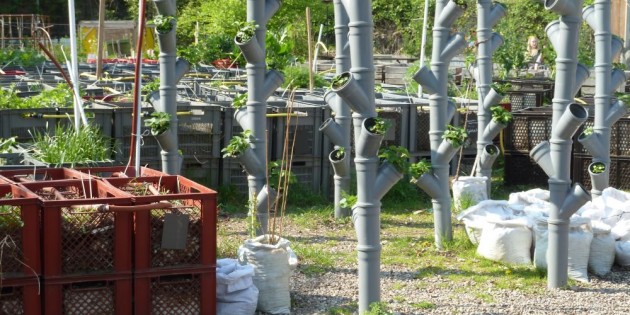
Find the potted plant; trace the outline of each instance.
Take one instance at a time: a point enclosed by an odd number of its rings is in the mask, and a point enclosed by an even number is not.
[[[145,120],[145,125],[150,128],[152,136],[156,136],[160,135],[169,129],[171,116],[169,113],[156,111],[150,114],[151,118]]]
[[[589,167],[590,172],[594,174],[600,174],[606,171],[606,165],[602,162],[593,162],[595,163],[591,163],[591,164]]]
[[[229,157],[234,158],[238,157],[249,148],[249,143],[251,136],[251,130],[244,130],[241,135],[237,135],[233,136],[230,140],[228,145],[222,149],[224,159]]]
[[[158,33],[159,34],[166,34],[170,32],[173,28],[176,21],[175,17],[172,16],[158,15],[154,17],[153,22]]]
[[[407,169],[409,168],[409,164],[408,159],[410,155],[409,151],[405,148],[400,146],[390,146],[381,149],[378,155],[379,158],[385,160],[391,164],[401,173],[406,173]]]
[[[462,127],[458,127],[450,125],[447,125],[447,130],[444,131],[442,138],[449,142],[453,147],[458,148],[464,144],[468,136],[466,130]]]
[[[350,72],[343,72],[345,73],[338,74],[333,77],[331,81],[331,89],[335,90],[339,90],[340,89],[346,84],[347,84],[350,79]]]
[[[371,119],[366,121],[366,127],[368,131],[374,134],[381,135],[385,135],[385,134],[390,126],[390,123],[382,118],[378,117],[375,117]]]
[[[513,119],[512,113],[505,109],[504,107],[500,106],[492,106],[491,109],[492,116],[492,120],[499,124],[504,125],[504,126],[510,123]]]
[[[235,37],[235,41],[240,44],[246,43],[252,39],[255,35],[255,32],[259,26],[253,21],[240,21],[235,23],[238,29]]]
[[[415,180],[419,179],[420,177],[426,173],[428,173],[432,170],[432,166],[430,162],[424,158],[419,161],[415,163],[410,164],[409,169],[409,174],[412,179],[412,181]]]

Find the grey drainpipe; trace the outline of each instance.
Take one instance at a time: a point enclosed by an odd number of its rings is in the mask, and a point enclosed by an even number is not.
[[[478,44],[477,49],[478,53],[477,60],[478,71],[479,75],[476,82],[479,98],[479,104],[486,105],[485,101],[490,90],[490,86],[492,82],[493,67],[492,56],[494,52],[499,45],[495,42],[503,42],[501,37],[497,33],[492,33],[492,29],[500,19],[506,15],[505,7],[499,3],[493,4],[491,0],[477,0],[477,40]],[[477,161],[479,162],[488,145],[492,145],[493,138],[489,138],[484,131],[488,125],[491,119],[490,107],[495,105],[501,100],[499,99],[487,104],[487,106],[478,106],[477,118],[479,131],[477,142]],[[489,180],[486,182],[488,195],[490,198],[492,165],[486,158],[485,163],[479,163],[476,169],[476,176],[486,176]]]
[[[430,94],[429,100],[430,116],[430,128],[429,135],[431,147],[432,174],[420,177],[418,185],[431,195],[434,215],[435,237],[436,246],[441,250],[444,242],[452,240],[451,211],[451,203],[449,183],[449,163],[453,156],[451,149],[443,150],[444,148],[442,136],[448,122],[447,112],[448,104],[447,88],[448,84],[448,69],[451,59],[465,47],[466,42],[461,34],[450,35],[452,23],[463,14],[464,10],[453,1],[436,0],[435,22],[433,30],[433,49],[430,70],[423,65],[413,78]],[[433,187],[432,192],[427,190],[428,185],[420,184],[425,181],[432,182],[429,186]]]
[[[577,138],[586,148],[593,157],[593,162],[602,162],[606,165],[610,166],[610,147],[611,127],[626,111],[626,106],[618,103],[611,103],[612,94],[625,79],[624,71],[620,70],[612,71],[612,57],[619,52],[613,52],[610,20],[611,16],[611,0],[597,0],[594,5],[586,7],[582,12],[583,17],[589,26],[594,30],[596,50],[595,65],[596,84],[595,97],[595,112],[593,132],[590,136]],[[602,190],[608,187],[608,181],[609,167],[606,167],[603,177],[607,180],[592,180],[591,195],[596,196],[601,196]],[[602,178],[602,174],[596,175],[589,171],[592,179],[594,175]],[[614,83],[612,77],[620,78]],[[611,114],[615,118],[607,119]]]
[[[383,136],[371,133],[368,129],[376,117],[374,87],[373,42],[372,0],[340,0],[349,18],[349,25],[348,39],[351,59],[350,80],[344,86],[326,95],[328,105],[339,104],[333,99],[337,97],[341,98],[355,111],[352,115],[355,134],[356,154],[355,158],[357,185],[357,202],[353,208],[352,216],[357,236],[357,241],[359,289],[359,314],[368,311],[371,303],[380,301],[380,198],[404,175],[384,165],[379,168],[379,159],[377,155]]]
[[[258,26],[253,39],[244,44],[238,44],[247,62],[246,66],[248,87],[248,98],[246,112],[235,111],[242,128],[252,130],[251,148],[254,158],[240,157],[241,163],[249,166],[245,168],[248,173],[249,196],[251,204],[258,201],[254,199],[258,194],[266,194],[273,195],[273,192],[262,191],[266,181],[266,145],[267,139],[266,132],[267,128],[266,121],[266,115],[267,99],[284,80],[281,74],[273,70],[267,71],[265,62],[266,50],[265,44],[267,25],[269,20],[279,8],[281,3],[279,0],[247,0],[247,21],[254,21]],[[257,219],[259,224],[257,235],[267,234],[268,216],[267,211],[257,211]]]
[[[556,63],[556,80],[553,103],[552,129],[551,138],[548,145],[543,142],[529,153],[539,162],[543,161],[550,164],[546,166],[541,165],[549,177],[550,203],[548,226],[549,231],[547,256],[548,264],[548,288],[560,288],[566,285],[568,280],[568,237],[570,217],[575,213],[580,206],[590,200],[590,194],[577,183],[571,188],[570,166],[572,143],[572,136],[588,117],[588,112],[581,106],[572,102],[576,85],[577,53],[578,34],[582,18],[581,10],[582,0],[545,0],[545,8],[560,15],[559,23],[551,23],[546,30],[548,35],[557,54]]]
[[[350,129],[352,125],[351,112],[349,108],[341,97],[336,97],[331,107],[335,113],[334,122],[339,126],[341,137],[332,141],[336,147],[343,147],[347,153],[345,158],[337,162],[337,167],[333,168],[334,172],[334,212],[335,218],[340,218],[350,216],[352,210],[348,208],[343,208],[338,204],[343,197],[341,192],[348,192],[350,187],[350,164],[351,160],[350,156],[351,148]],[[348,41],[348,25],[349,21],[348,14],[341,0],[334,0],[335,29],[336,49],[336,55],[335,59],[336,65],[336,74],[340,74],[350,70],[350,61]],[[341,173],[336,171],[343,169]]]
[[[170,123],[170,128],[163,134],[158,139],[161,149],[162,170],[169,174],[180,174],[183,158],[178,150],[178,133],[177,102],[176,87],[177,83],[185,73],[189,71],[190,64],[182,59],[176,61],[176,23],[174,23],[172,30],[165,34],[158,34],[158,42],[160,50],[159,58],[160,76],[159,101],[154,102],[154,108],[158,111],[165,112],[169,114],[171,118]],[[158,14],[176,17],[176,0],[154,0]]]

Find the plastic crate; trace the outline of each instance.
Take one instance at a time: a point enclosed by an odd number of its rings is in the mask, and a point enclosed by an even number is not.
[[[323,122],[324,112],[327,108],[323,106],[314,106],[297,103],[292,106],[292,113],[297,115],[279,117],[275,117],[272,123],[275,129],[274,138],[274,152],[271,159],[277,160],[281,159],[283,155],[285,136],[287,133],[287,121],[290,125],[288,131],[288,145],[290,151],[291,147],[294,158],[312,158],[322,156],[323,133],[318,130]],[[287,107],[276,107],[274,110],[275,114],[285,114],[289,111]]]
[[[4,184],[0,184],[0,225],[0,236],[6,244],[2,246],[2,255],[0,255],[0,264],[2,268],[0,275],[3,280],[24,277],[37,277],[41,272],[40,218],[39,207],[39,202],[36,195],[15,185]]]
[[[553,99],[554,94],[555,82],[554,80],[544,79],[519,79],[515,80],[498,81],[503,83],[508,82],[511,84],[511,90],[543,90],[546,92],[542,95],[550,100]]]
[[[136,168],[132,166],[113,166],[111,167],[81,167],[73,169],[74,171],[83,173],[93,177],[103,178],[114,177],[136,177]],[[145,167],[140,168],[139,176],[166,176],[167,174],[162,172],[158,170]]]
[[[542,107],[538,108],[529,108],[513,112],[513,121],[504,129],[505,141],[505,149],[511,151],[519,151],[522,153],[526,153],[541,142],[550,139],[552,126],[552,111],[550,107]]]
[[[116,272],[131,271],[132,265],[131,252],[132,224],[132,214],[128,212],[101,211],[98,205],[109,205],[128,206],[132,204],[132,198],[107,183],[97,180],[90,180],[66,180],[23,183],[21,185],[39,196],[42,206],[43,244],[42,242],[44,260],[43,271],[44,277],[65,277],[73,275],[100,274],[109,274]]]
[[[431,149],[429,133],[430,129],[430,112],[426,106],[418,106],[416,109],[416,130],[410,132],[415,132],[415,144],[410,144],[410,152],[415,154],[424,155],[430,155]],[[465,150],[465,154],[471,154],[475,152],[478,133],[478,121],[476,112],[469,110],[470,111],[458,112],[457,121],[457,125],[463,126],[466,121],[466,130],[468,134],[467,146]]]
[[[547,186],[549,178],[536,162],[531,159],[528,153],[525,153],[517,151],[506,151],[504,157],[504,182],[508,185],[532,185]]]
[[[0,125],[0,138],[7,138],[15,136],[17,142],[28,142],[32,141],[33,137],[36,133],[42,133],[53,132],[59,120],[58,118],[43,118],[46,117],[57,117],[57,109],[53,108],[41,108],[37,109],[0,109],[0,119],[2,123]]]
[[[157,270],[166,270],[176,268],[206,267],[215,264],[216,256],[216,231],[217,193],[212,190],[181,176],[164,176],[162,177],[106,178],[107,182],[133,196],[134,202],[135,228],[135,263],[134,267],[136,271]],[[165,218],[171,215],[187,215],[189,220],[185,242],[183,249],[162,248],[162,241]],[[161,195],[151,194],[151,189],[157,190]],[[165,203],[169,203],[172,207],[164,208]],[[154,203],[159,206],[151,208]]]
[[[75,277],[67,278],[63,277],[51,279],[52,278],[45,279],[43,287],[45,308],[45,314],[50,315],[95,315],[100,314],[129,315],[133,312],[132,303],[133,289],[132,282],[133,278],[131,272],[108,275],[92,276],[79,278]]]
[[[545,96],[549,94],[547,90],[512,90],[508,92],[512,111],[515,111],[531,107],[539,107],[543,106],[545,100]]]
[[[87,179],[91,177],[86,173],[82,173],[73,169],[65,168],[48,168],[28,167],[24,167],[19,169],[5,170],[0,170],[0,176],[4,177],[14,183],[18,183],[38,181],[62,180],[69,179]]]
[[[0,287],[0,311],[2,314],[29,315],[42,315],[42,310],[39,279],[36,277],[31,277],[29,278],[2,280],[2,284]]]
[[[174,270],[166,272],[138,273],[134,274],[134,310],[135,314],[169,315],[174,314],[195,314],[210,315],[216,313],[216,276],[215,265],[198,270],[188,269]]]
[[[630,189],[630,157],[626,156],[610,156],[611,162],[609,168],[609,186],[617,188],[617,189],[626,190]],[[574,181],[582,183],[587,189],[591,189],[591,180],[588,171],[588,167],[592,161],[592,157],[588,155],[574,154],[573,156],[572,173],[572,177]]]
[[[393,146],[401,146],[407,148],[409,145],[409,121],[408,117],[410,108],[408,104],[397,102],[379,101],[376,105],[377,115],[391,125],[385,134],[381,145],[382,147]]]
[[[220,184],[220,158],[213,158],[211,159],[189,161],[191,160],[185,160],[182,166],[181,174],[185,177],[200,183],[206,186],[211,187],[218,187]]]

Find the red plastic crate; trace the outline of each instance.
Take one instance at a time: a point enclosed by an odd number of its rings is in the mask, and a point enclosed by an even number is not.
[[[217,192],[181,176],[165,176],[161,177],[115,178],[104,179],[116,187],[133,195],[135,215],[135,250],[134,269],[138,271],[192,268],[203,268],[214,265],[216,260],[216,232]],[[165,216],[171,213],[188,215],[190,220],[186,242],[184,249],[162,249],[161,244]],[[148,185],[161,193],[155,196],[149,191]]]
[[[16,279],[4,280],[1,282],[0,289],[0,314],[31,315],[41,315],[42,313],[40,293],[40,283],[38,277],[34,276],[33,277]]]
[[[0,270],[0,288],[4,286],[3,281],[14,278],[29,277],[36,277],[41,274],[41,266],[40,225],[40,220],[39,203],[37,196],[15,185],[3,184],[0,188],[0,242],[4,243],[0,260],[1,269]]]
[[[82,167],[76,168],[73,170],[83,173],[87,174],[91,176],[102,178],[115,177],[136,177],[136,168],[133,166],[112,166],[108,167]],[[164,176],[169,175],[161,171],[145,167],[140,167],[139,176],[143,176],[147,177],[154,176]]]
[[[210,315],[216,313],[216,280],[215,265],[196,270],[190,269],[172,270],[164,272],[135,273],[134,278],[134,310],[135,314],[169,315],[174,314],[195,314]]]
[[[69,180],[34,182],[20,184],[25,188],[38,195],[42,206],[43,237],[43,274],[46,280],[73,275],[102,274],[131,271],[132,265],[132,214],[128,212],[101,211],[100,205],[110,205],[129,206],[132,202],[131,198],[105,182],[93,180]]]
[[[44,302],[46,315],[98,315],[102,314],[131,315],[133,310],[132,303],[133,292],[132,289],[132,275],[130,271],[125,273],[119,273],[103,276],[103,275],[79,277],[59,278],[52,280],[45,280],[44,285]]]
[[[88,175],[69,168],[38,168],[29,167],[20,169],[4,170],[0,171],[0,175],[15,183],[31,182],[36,181],[63,180],[72,179],[89,179]]]

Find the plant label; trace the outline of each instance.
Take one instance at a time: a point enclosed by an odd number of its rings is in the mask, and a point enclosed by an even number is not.
[[[161,249],[185,249],[188,233],[189,219],[189,215],[183,214],[171,213],[165,214],[164,221],[162,238]]]

